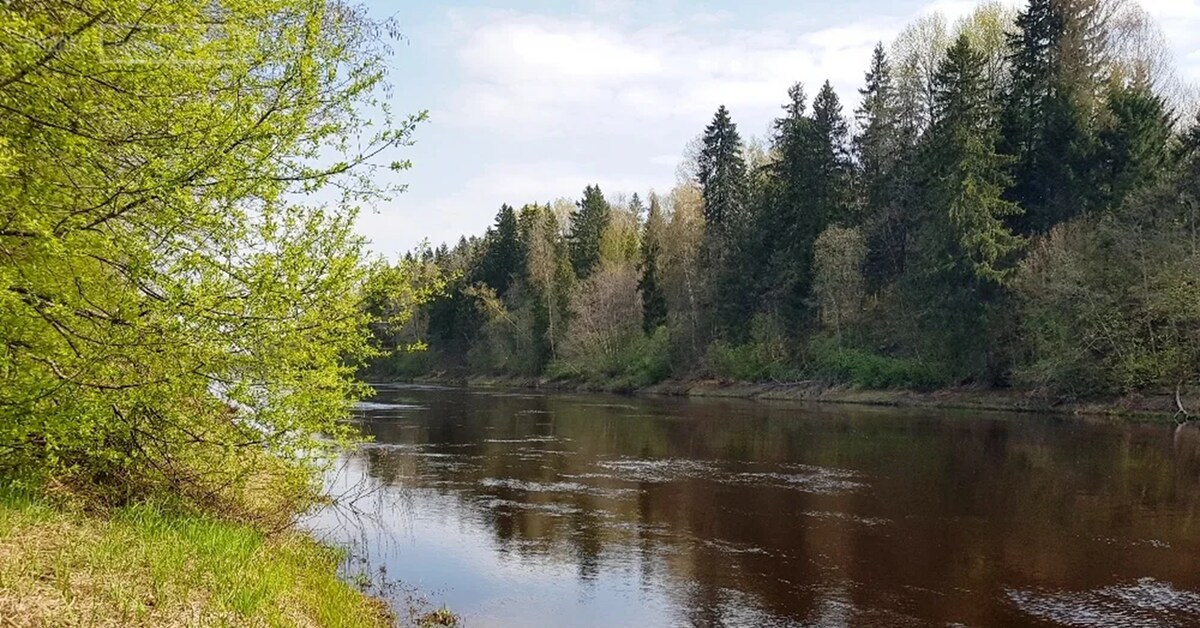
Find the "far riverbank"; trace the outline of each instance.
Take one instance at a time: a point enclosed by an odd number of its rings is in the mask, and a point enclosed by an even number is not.
[[[713,380],[670,380],[647,387],[633,388],[608,383],[571,380],[552,380],[534,377],[460,376],[425,376],[403,380],[414,383],[448,385],[472,388],[527,389],[581,392],[605,392],[636,395],[712,398],[730,398],[799,401],[828,404],[991,411],[1119,418],[1138,421],[1161,422],[1181,419],[1180,406],[1190,410],[1200,407],[1200,394],[1181,394],[1177,397],[1173,391],[1133,394],[1120,397],[1080,399],[1057,399],[1027,391],[976,387],[963,387],[924,391],[861,389],[815,381],[793,382],[736,382]]]

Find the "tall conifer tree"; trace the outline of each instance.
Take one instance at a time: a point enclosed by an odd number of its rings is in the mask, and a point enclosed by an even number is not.
[[[597,268],[601,258],[601,241],[611,219],[611,209],[598,186],[587,186],[584,191],[584,196],[577,204],[577,211],[572,214],[570,232],[568,238],[571,260],[577,276],[581,279],[587,279]]]
[[[1064,55],[1068,31],[1067,3],[1061,0],[1030,0],[1028,6],[1017,16],[1016,31],[1009,36],[1012,75],[1003,113],[1002,151],[1014,157],[1014,185],[1008,197],[1022,206],[1026,211],[1015,223],[1024,233],[1041,232],[1087,209],[1091,197],[1088,172],[1091,149],[1087,113],[1081,106],[1080,81],[1069,75],[1066,60],[1084,54],[1078,50],[1072,55]],[[1075,67],[1083,62],[1074,58]]]
[[[1130,86],[1111,90],[1106,101],[1106,122],[1098,132],[1099,162],[1096,180],[1101,190],[1103,204],[1108,207],[1118,207],[1131,191],[1148,186],[1170,171],[1171,159],[1171,141],[1173,133],[1174,120],[1163,99],[1146,88]]]
[[[515,279],[524,274],[524,263],[525,255],[516,213],[511,206],[504,204],[497,214],[494,225],[487,234],[485,254],[479,268],[479,279],[495,290],[498,295],[504,296]]]
[[[938,212],[926,227],[944,237],[940,246],[933,242],[926,242],[935,256],[939,249],[951,251],[950,259],[970,271],[977,279],[1000,283],[1012,272],[1010,256],[1020,248],[1022,242],[1005,223],[1005,218],[1021,215],[1020,207],[1002,196],[1012,181],[1006,171],[1009,159],[998,153],[996,147],[998,139],[988,87],[984,78],[984,58],[970,47],[968,38],[962,35],[950,49],[936,76],[935,118],[927,154],[934,212]]]
[[[807,189],[822,230],[831,222],[849,221],[851,168],[849,128],[839,98],[827,80],[812,102],[812,140],[810,144],[810,164],[805,174],[808,179],[803,186]]]
[[[892,68],[881,42],[874,50],[870,68],[865,76],[865,85],[859,92],[863,100],[855,113],[859,131],[853,143],[859,169],[858,189],[861,217],[868,243],[868,253],[863,265],[868,290],[875,292],[902,273],[908,240],[907,200],[912,196],[906,193],[908,180],[903,161],[912,139],[905,129],[898,96],[892,78]]]
[[[642,297],[644,331],[649,334],[667,323],[667,306],[665,293],[661,284],[659,262],[662,246],[662,238],[665,237],[666,224],[657,195],[652,192],[641,243],[640,275],[638,287]]]
[[[736,125],[730,118],[728,110],[723,105],[718,108],[711,124],[706,128],[703,138],[703,144],[698,160],[698,181],[703,191],[705,221],[707,229],[714,234],[721,234],[734,222],[743,218],[747,197],[747,176],[741,141]]]

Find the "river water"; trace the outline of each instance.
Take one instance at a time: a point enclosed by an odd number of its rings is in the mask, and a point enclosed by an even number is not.
[[[342,503],[308,522],[325,539],[352,547],[346,575],[364,574],[373,581],[405,583],[387,591],[402,616],[417,589],[432,606],[448,605],[469,626],[1200,626],[1200,429],[1035,416],[818,406],[782,402],[640,398],[384,386],[357,411],[359,424],[375,441],[341,462],[328,483]]]

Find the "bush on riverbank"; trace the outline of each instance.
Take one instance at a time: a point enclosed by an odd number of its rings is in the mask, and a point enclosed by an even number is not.
[[[554,361],[547,367],[545,377],[551,381],[578,381],[613,390],[629,390],[646,387],[662,382],[670,376],[671,370],[668,333],[666,328],[660,328],[648,336],[633,333],[612,355],[580,353],[573,357]]]
[[[808,356],[813,374],[834,383],[847,384],[866,389],[900,389],[924,391],[949,385],[952,380],[943,370],[936,365],[910,358],[902,358],[880,355],[858,348],[841,346],[834,339],[826,337],[816,337],[809,343]]]

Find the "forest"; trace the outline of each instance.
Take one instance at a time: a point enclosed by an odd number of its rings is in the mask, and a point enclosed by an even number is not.
[[[440,294],[399,325],[374,324],[374,343],[389,355],[373,362],[370,375],[393,377],[487,375],[535,377],[632,389],[667,380],[818,381],[869,388],[934,389],[953,386],[1012,388],[1064,399],[1185,389],[1197,380],[1200,351],[1200,133],[1194,100],[1178,78],[1158,26],[1135,4],[1118,0],[1032,0],[1019,10],[988,3],[953,25],[937,13],[923,17],[874,50],[851,112],[830,84],[790,87],[767,139],[742,139],[731,112],[722,105],[687,152],[674,190],[605,196],[599,185],[586,187],[579,199],[501,207],[485,235],[408,253],[390,272],[436,286]],[[387,298],[384,272],[364,303],[375,316],[413,305]]]

